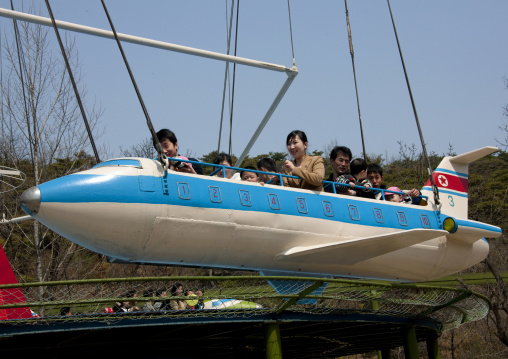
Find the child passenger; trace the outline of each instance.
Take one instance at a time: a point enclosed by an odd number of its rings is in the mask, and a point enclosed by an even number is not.
[[[381,167],[377,164],[369,164],[367,171],[368,177],[373,187],[373,188],[386,189],[386,185],[382,184],[383,178],[383,171]],[[418,189],[414,188],[410,190],[405,190],[404,193],[411,197],[410,203],[417,205],[426,205],[427,203],[424,198],[420,198],[421,193]],[[382,199],[382,192],[375,192],[375,199]],[[396,187],[390,187],[393,188],[398,188]]]
[[[367,175],[369,180],[372,185],[373,188],[380,189],[386,189],[386,185],[382,184],[383,178],[383,171],[381,166],[377,164],[373,163],[372,163],[368,165],[367,170]],[[376,191],[375,194],[375,199],[381,199],[382,197],[382,192],[380,191]]]
[[[385,197],[386,201],[394,202],[398,203],[403,202],[403,196],[399,193],[395,193],[398,192],[403,192],[397,187],[389,187],[385,193]],[[393,191],[394,192],[389,192],[389,191]]]
[[[349,189],[348,194],[355,196],[370,198],[374,198],[374,193],[370,189],[372,185],[367,178],[367,163],[364,159],[358,158],[351,161],[350,166],[351,175],[345,175],[339,176],[335,181],[341,183],[346,183],[350,185],[351,189]],[[362,186],[366,188],[358,191],[353,187]]]
[[[246,166],[244,170],[240,172],[240,176],[242,181],[255,182],[259,182],[259,177],[257,173],[248,171],[246,170],[256,170],[256,168],[252,166]]]

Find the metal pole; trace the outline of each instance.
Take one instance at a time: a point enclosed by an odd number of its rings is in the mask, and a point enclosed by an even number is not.
[[[407,359],[418,359],[419,357],[417,340],[415,326],[411,325],[403,329],[403,342],[405,357]]]
[[[280,65],[244,58],[198,49],[140,37],[118,33],[119,40],[126,42],[182,53],[229,62],[281,72],[292,72],[297,70]],[[101,29],[81,25],[57,20],[56,23],[57,27],[63,29],[111,39],[115,38],[113,32]],[[47,18],[0,8],[0,16],[15,19],[31,22],[46,26],[52,26],[51,20]]]
[[[298,73],[296,66],[294,66],[291,72],[287,72],[288,77],[282,87],[275,99],[256,130],[251,139],[238,159],[234,166],[239,167],[247,155],[262,131],[269,120],[290,86]]]
[[[0,219],[0,223],[2,224],[6,224],[15,223],[19,222],[34,219],[30,216],[21,216],[23,217],[18,217],[10,220]]]
[[[371,309],[377,311],[375,310],[379,310],[379,303],[376,301],[372,301],[371,304]],[[377,352],[378,359],[382,359],[384,358],[382,352],[382,350],[378,349]],[[377,292],[376,290],[372,290],[371,293],[375,296]]]
[[[282,358],[281,341],[279,323],[270,323],[266,325],[265,330],[266,352],[266,359],[278,359]]]
[[[427,338],[426,345],[427,343],[427,350],[429,359],[440,359],[439,347],[438,343],[438,339],[437,337],[433,337],[431,338]]]

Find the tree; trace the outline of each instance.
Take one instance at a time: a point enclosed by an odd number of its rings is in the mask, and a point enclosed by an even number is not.
[[[475,162],[471,166],[469,212],[469,218],[476,220],[497,225],[502,228],[505,234],[508,229],[508,189],[506,185],[508,178],[508,153],[504,152],[496,156],[492,155]],[[489,241],[490,249],[489,255],[485,261],[486,268],[480,269],[491,271],[496,279],[496,284],[487,286],[485,294],[492,300],[492,307],[489,313],[489,324],[496,328],[492,331],[504,345],[508,347],[508,285],[499,274],[508,270],[508,264],[506,260],[508,253],[508,242],[504,235],[497,239]]]
[[[10,216],[16,216],[20,214],[15,198],[26,188],[72,172],[83,166],[89,166],[93,164],[86,152],[89,144],[72,86],[63,61],[59,51],[52,50],[48,35],[51,29],[24,22],[17,22],[19,31],[17,36],[14,30],[6,37],[2,47],[1,81],[0,114],[1,127],[0,164],[20,169],[29,175],[26,185],[20,191],[14,192],[12,198],[6,198]],[[24,273],[23,279],[42,281],[56,279],[67,274],[65,264],[75,256],[85,250],[62,238],[34,221],[31,230],[24,224],[14,225],[4,234],[6,251],[12,255],[11,263],[18,274]],[[80,66],[74,41],[66,38],[66,50],[77,84],[81,81]],[[88,117],[92,130],[96,129],[102,111],[92,106],[88,110]],[[26,264],[35,259],[35,270],[17,270],[17,268],[34,267]],[[38,293],[40,297],[44,296],[46,288],[41,287]],[[86,92],[82,86],[81,97],[85,98]]]
[[[508,149],[508,104],[502,108],[503,110],[503,114],[506,118],[505,121],[506,121],[504,125],[499,127],[502,132],[503,132],[505,137],[503,141],[496,140],[500,146],[502,146],[506,152]],[[508,78],[505,78],[505,87],[508,91]]]
[[[127,157],[134,157],[155,158],[158,156],[156,151],[153,145],[151,137],[148,137],[138,144],[133,145],[128,149],[124,149],[120,146],[121,155]]]

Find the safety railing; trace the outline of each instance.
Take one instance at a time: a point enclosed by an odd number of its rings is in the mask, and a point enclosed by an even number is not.
[[[293,313],[328,315],[367,314],[431,320],[437,322],[445,330],[452,329],[466,322],[478,320],[486,316],[491,306],[488,298],[466,289],[352,280],[301,277],[223,276],[210,277],[200,276],[196,277],[155,277],[99,279],[0,285],[0,321],[0,325],[25,325],[61,321],[108,321],[125,318],[134,319],[161,318],[161,317],[206,319],[215,318],[247,318],[259,315],[276,315],[289,311]],[[15,308],[29,308],[35,315],[29,318],[13,318],[7,314]],[[70,311],[71,315],[61,315],[62,309]],[[13,298],[12,293],[18,293],[19,298]],[[180,296],[178,289],[184,290]],[[267,280],[274,286],[268,285]]]
[[[245,171],[260,174],[274,176],[278,178],[278,185],[283,186],[283,178],[289,178],[300,179],[300,177],[286,174],[249,169],[218,164],[212,164],[204,162],[195,161],[178,158],[167,158],[176,165],[182,162],[212,167],[215,168],[209,176],[214,176],[220,171],[222,171],[222,176],[226,179],[226,169],[230,169],[236,171]],[[371,191],[375,193],[381,193],[381,199],[385,200],[385,192],[400,194],[402,196],[408,195],[402,191],[401,192],[390,190],[371,187],[367,188],[363,186],[356,185],[352,187],[348,184],[325,180],[322,181],[325,188],[331,186],[334,194],[342,194],[337,191],[337,186],[342,187],[345,189],[353,189],[361,191]],[[428,196],[421,195],[415,198],[428,200]],[[265,184],[272,184],[273,178]]]

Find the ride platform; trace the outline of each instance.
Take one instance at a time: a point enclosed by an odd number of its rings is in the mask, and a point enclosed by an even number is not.
[[[0,303],[0,313],[17,308],[29,308],[38,315],[28,318],[0,320],[0,354],[4,357],[67,357],[71,355],[99,355],[129,356],[138,351],[146,358],[257,358],[265,356],[269,358],[330,358],[378,351],[378,357],[389,358],[391,349],[404,347],[406,358],[418,358],[418,342],[427,342],[430,359],[439,357],[437,339],[445,331],[484,317],[491,307],[487,298],[470,290],[373,281],[299,277],[267,277],[255,276],[221,277],[156,277],[103,279],[0,285],[0,291],[19,287],[27,300],[23,303]],[[150,311],[141,310],[146,301],[154,302],[184,301],[187,309]],[[203,296],[172,296],[170,287],[178,282],[185,290],[204,291]],[[110,309],[117,303],[128,302],[139,307],[139,311],[111,313]],[[142,297],[144,290],[167,288],[168,297]],[[72,315],[59,315],[62,307],[70,307]],[[137,297],[124,297],[128,291],[137,292]]]

